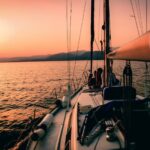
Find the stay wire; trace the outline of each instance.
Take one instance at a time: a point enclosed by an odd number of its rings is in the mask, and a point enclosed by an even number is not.
[[[70,58],[71,44],[71,40],[72,32],[71,34],[72,27],[71,29],[72,25],[72,0],[66,0],[66,29],[67,43],[67,65],[68,79],[68,86],[70,83]]]
[[[144,33],[143,26],[142,17],[141,13],[141,9],[139,0],[138,1],[139,14],[141,24],[141,28],[142,34]]]
[[[132,0],[130,0],[130,2],[132,9],[134,17],[137,30],[138,34],[139,37],[140,35],[140,33],[137,21],[134,9]]]
[[[68,25],[68,0],[66,0],[66,36],[67,40],[66,38],[67,42],[67,52],[69,48],[68,42],[69,44],[69,38]]]
[[[100,0],[99,0],[98,9],[99,10],[98,17],[98,27],[100,27]],[[98,41],[100,41],[100,30],[98,30]]]
[[[144,93],[145,97],[148,97],[149,96],[149,92],[147,90],[148,85],[147,87],[148,84],[146,83],[149,81],[148,78],[149,80],[148,76],[149,78],[148,74],[149,74],[148,68],[148,64],[149,63],[145,62],[145,78],[144,89]],[[148,13],[148,1],[146,0],[145,5],[146,3],[145,7],[146,7],[145,11],[146,9],[146,15],[145,22],[146,20],[145,24],[145,28],[147,33],[147,27]]]
[[[72,78],[74,78],[75,74],[76,65],[77,61],[77,56],[79,49],[80,41],[82,32],[84,19],[85,15],[85,11],[87,3],[87,0],[85,0],[83,11],[81,24],[80,28],[78,41],[77,48],[75,55],[75,62],[73,70]]]
[[[70,83],[70,68],[71,70],[70,66],[71,68],[70,59],[70,54],[71,48],[72,42],[71,44],[72,40],[72,0],[70,0],[70,30],[69,39],[69,43],[68,56],[68,71],[69,85]]]
[[[100,49],[98,45],[98,42],[100,42],[100,15],[101,13],[100,13],[100,0],[98,0],[99,3],[98,3],[98,11],[99,11],[98,13],[98,37],[97,38],[98,38],[98,40],[96,40],[96,37],[94,41],[95,41],[95,43],[99,51]],[[98,61],[96,61],[97,63],[96,63],[96,67],[98,68]],[[97,55],[97,59],[98,59],[98,55]],[[97,41],[99,41],[97,42]]]
[[[68,63],[69,53],[68,55],[69,49],[69,30],[68,23],[69,25],[68,12],[68,0],[66,0],[66,31],[67,45],[67,71],[69,71],[69,67]],[[68,75],[69,77],[69,74]]]
[[[132,9],[134,17],[136,28],[137,28],[138,36],[140,36],[140,30],[139,29],[137,20],[134,8],[132,0],[130,0],[130,2]],[[126,61],[126,65],[128,63],[130,63],[130,61]]]
[[[85,72],[88,65],[89,60],[87,60],[86,64],[82,73],[81,77],[79,81],[79,86],[80,88],[82,77],[84,76],[84,72]]]
[[[148,1],[146,0],[146,31],[147,33],[148,22],[147,24],[148,18]]]
[[[69,50],[71,50],[71,48],[72,42],[71,44],[72,38],[72,0],[70,0],[70,33],[69,40],[70,38],[69,45]]]
[[[141,34],[143,34],[143,25],[141,15],[140,3],[139,0],[135,0],[135,4],[137,15],[138,20],[139,24],[139,29],[140,27]]]
[[[94,40],[98,50],[101,51],[97,41],[96,39]]]

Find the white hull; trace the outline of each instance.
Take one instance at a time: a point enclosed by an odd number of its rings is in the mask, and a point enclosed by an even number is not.
[[[71,137],[70,144],[68,145],[71,149],[72,150],[86,150],[84,149],[90,150],[94,149],[95,145],[97,142],[98,137],[94,139],[94,141],[89,146],[85,145],[81,145],[78,139],[78,130],[77,132],[78,124],[77,111],[78,107],[78,103],[82,106],[90,106],[93,108],[100,105],[104,105],[103,104],[102,92],[85,92],[83,91],[87,91],[87,87],[84,87],[71,101],[71,106],[68,112],[66,109],[61,109],[55,116],[53,122],[51,126],[48,130],[46,134],[41,140],[37,141],[32,141],[31,139],[29,146],[29,150],[65,150],[66,146],[66,138],[67,132],[71,127]],[[107,150],[112,149],[110,148],[116,149],[120,147],[120,143],[116,142],[108,142],[106,139],[106,134],[105,132],[101,135],[101,139],[100,141],[97,145],[97,150]],[[82,116],[81,114],[80,118],[81,124],[83,123]],[[117,134],[120,134],[121,137],[122,135],[116,129]],[[107,101],[104,102],[107,103]]]
[[[101,105],[105,104],[109,104],[109,100],[104,101],[102,96],[102,92],[96,90],[91,92],[87,87],[84,87],[76,96],[72,98],[71,102],[71,106],[67,112],[66,109],[60,109],[58,113],[54,116],[54,119],[50,127],[47,131],[45,136],[39,140],[35,141],[31,139],[28,145],[28,150],[105,150],[124,149],[125,147],[125,140],[124,135],[116,124],[113,119],[108,119],[112,123],[115,128],[114,129],[114,133],[117,138],[116,139],[116,140],[111,141],[107,140],[107,135],[106,130],[103,131],[95,129],[91,131],[96,133],[95,135],[90,133],[88,136],[88,138],[84,138],[84,143],[83,145],[80,139],[79,141],[79,133],[78,129],[81,129],[84,123],[85,117],[91,108],[96,108]],[[143,145],[143,149],[146,149],[145,145]],[[140,101],[139,97],[135,99]],[[79,106],[80,108],[80,114],[79,111]],[[100,126],[100,124],[97,125]]]

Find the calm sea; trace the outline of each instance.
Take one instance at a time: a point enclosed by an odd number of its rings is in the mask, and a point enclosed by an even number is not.
[[[14,138],[18,142],[20,139],[20,135],[26,128],[30,124],[31,118],[38,118],[42,116],[55,106],[51,105],[50,100],[52,96],[56,96],[60,98],[64,95],[66,90],[66,86],[68,79],[67,62],[63,61],[58,62],[54,61],[52,62],[28,62],[6,63],[0,63],[0,149],[4,149],[10,147],[14,145]],[[145,68],[145,63],[139,62],[133,62],[132,65],[133,71],[134,85],[137,89],[137,91],[140,95],[144,95],[144,90],[147,86],[147,90],[150,94],[150,64],[148,64],[148,69],[147,74]],[[81,76],[82,77],[85,78],[89,69],[89,62],[85,61],[77,61],[75,69],[74,68],[75,63],[72,61],[70,62],[71,68],[71,75],[74,71],[74,82],[72,82],[73,88],[77,88],[77,85],[79,85]],[[119,61],[114,63],[114,71],[119,79],[122,80],[122,72],[125,62]],[[94,68],[103,67],[103,61],[94,61]],[[83,76],[83,71],[85,72]],[[84,81],[84,79],[81,80]]]

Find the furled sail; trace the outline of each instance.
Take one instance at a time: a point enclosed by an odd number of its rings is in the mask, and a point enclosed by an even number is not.
[[[109,59],[123,60],[127,60],[144,61],[150,61],[150,31],[147,32],[143,35],[136,39],[115,50],[109,53],[107,56]]]

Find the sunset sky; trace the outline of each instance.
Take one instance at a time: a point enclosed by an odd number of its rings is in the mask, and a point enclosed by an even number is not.
[[[66,52],[67,47],[66,32],[66,0],[0,0],[0,57],[9,57],[24,56],[41,55],[52,54],[62,52]],[[137,37],[138,36],[134,18],[131,5],[129,0],[110,0],[111,14],[111,25],[112,43],[111,41],[113,47],[120,46],[125,43]],[[72,0],[72,34],[71,38],[72,42],[71,50],[76,50],[78,41],[81,22],[85,1],[87,2],[84,20],[83,27],[79,49],[89,50],[90,35],[89,37],[90,29],[90,0]],[[96,35],[95,37],[97,41],[101,39],[101,30],[103,11],[102,9],[103,5],[103,0],[96,0],[95,8],[96,6],[95,27]],[[143,25],[143,30],[145,33],[145,0],[139,0]],[[148,29],[150,29],[150,16],[148,16]],[[150,15],[150,0],[148,0],[148,9]],[[135,2],[138,0],[131,0],[134,2],[134,6],[136,10]],[[94,48],[97,49],[97,47]]]

